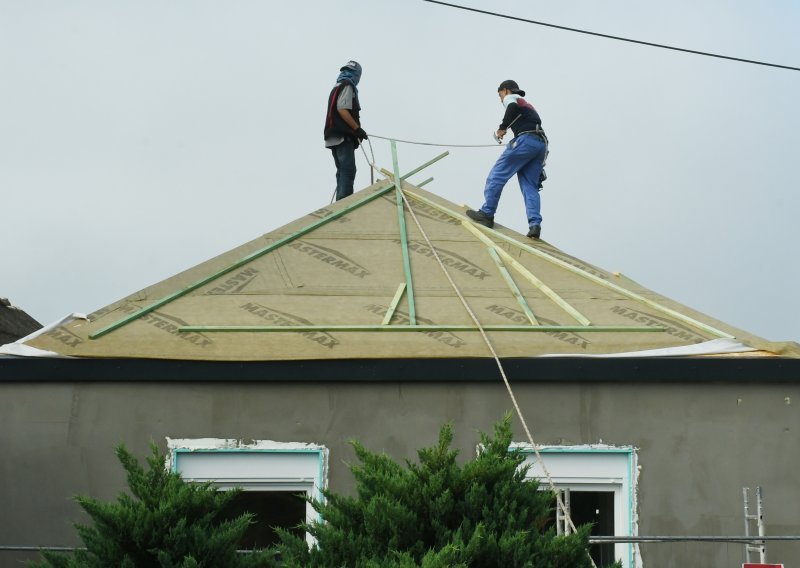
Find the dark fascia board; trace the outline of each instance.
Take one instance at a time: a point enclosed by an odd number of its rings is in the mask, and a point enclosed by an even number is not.
[[[496,362],[490,358],[306,360],[242,362],[144,359],[67,359],[0,357],[0,382],[313,382],[427,382],[431,383],[472,382],[493,382],[501,379]],[[642,383],[665,382],[692,383],[723,382],[800,383],[800,359],[772,357],[754,358],[715,357],[703,358],[553,358],[510,358],[501,360],[507,376],[511,382],[617,382]]]

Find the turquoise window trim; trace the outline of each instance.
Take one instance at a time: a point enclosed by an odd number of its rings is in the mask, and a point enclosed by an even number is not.
[[[573,454],[582,453],[620,453],[631,454],[633,449],[619,448],[616,447],[612,448],[580,448],[572,450],[567,447],[539,447],[538,449],[539,453],[569,453]],[[535,452],[531,449],[523,448],[518,449],[523,453],[528,453],[532,454]]]
[[[324,462],[325,448],[288,448],[284,449],[274,448],[204,448],[200,449],[184,448],[176,448],[172,449],[174,456],[172,460],[172,471],[178,473],[178,461],[181,454],[214,453],[245,453],[262,454],[266,453],[277,454],[295,454],[299,453],[312,454],[317,454],[318,462],[318,474],[319,484],[315,483],[314,492],[314,498],[320,502],[324,502],[324,496],[322,492],[323,486],[325,482],[324,473]],[[323,521],[322,516],[317,512],[316,514],[318,523]]]
[[[628,535],[632,535],[633,529],[633,500],[634,458],[635,448],[631,447],[619,447],[597,448],[585,447],[572,449],[567,446],[557,446],[552,447],[538,447],[539,454],[627,454],[626,472],[627,494],[624,496],[627,504],[627,531]],[[516,450],[523,454],[527,454],[536,455],[532,448],[523,446],[510,448],[511,451]],[[628,566],[633,567],[633,543],[627,543],[628,557]]]

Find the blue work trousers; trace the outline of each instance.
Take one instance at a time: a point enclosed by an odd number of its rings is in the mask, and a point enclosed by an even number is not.
[[[512,140],[507,146],[491,170],[487,178],[484,193],[485,202],[481,208],[485,214],[494,217],[503,188],[513,175],[517,175],[525,204],[529,227],[541,224],[542,220],[540,210],[539,179],[543,166],[546,150],[546,144],[537,135],[522,135]]]
[[[343,142],[330,148],[332,152],[334,161],[336,166],[336,201],[353,194],[353,187],[356,174],[355,145],[352,139],[345,138]]]

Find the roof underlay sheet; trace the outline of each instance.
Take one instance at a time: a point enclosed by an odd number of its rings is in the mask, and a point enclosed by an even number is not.
[[[357,193],[88,315],[88,319],[72,317],[24,341],[24,345],[64,356],[220,360],[267,360],[490,357],[478,327],[484,328],[500,358],[566,354],[605,355],[651,350],[678,349],[724,338],[761,351],[797,356],[794,345],[774,344],[731,327],[655,293],[620,274],[611,273],[576,258],[541,240],[534,241],[498,225],[492,230],[475,225],[464,217],[463,208],[403,181],[401,196],[391,179],[384,179]],[[479,324],[471,316],[442,269],[448,273]]]

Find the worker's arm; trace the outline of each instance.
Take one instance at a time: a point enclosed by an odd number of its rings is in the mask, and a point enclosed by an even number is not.
[[[500,125],[496,133],[498,139],[502,140],[506,133],[511,123],[521,114],[517,103],[513,102],[507,105],[505,114]]]
[[[356,130],[361,127],[355,120],[352,116],[349,109],[345,108],[338,108],[337,110],[339,114],[348,126],[354,130]]]
[[[504,135],[505,132],[513,121],[520,115],[520,110],[519,106],[516,102],[512,102],[506,106],[505,114],[499,127],[498,133],[502,131]]]
[[[346,124],[354,131],[356,131],[360,128],[360,124],[356,121],[351,113],[354,97],[354,90],[352,86],[348,84],[345,84],[337,100],[337,111]]]

